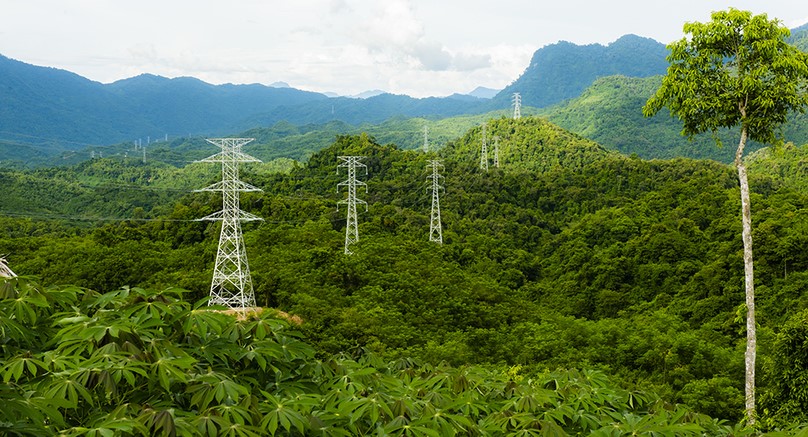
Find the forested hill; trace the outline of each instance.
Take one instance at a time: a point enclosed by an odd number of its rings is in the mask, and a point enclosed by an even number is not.
[[[661,76],[644,77],[632,77],[628,74],[598,78],[578,96],[543,109],[539,113],[560,126],[627,155],[634,154],[646,159],[683,157],[713,159],[727,164],[734,159],[735,148],[730,145],[737,144],[739,133],[735,130],[723,130],[718,133],[718,137],[725,146],[718,148],[710,135],[697,136],[691,141],[680,135],[682,126],[680,121],[671,117],[666,108],[653,118],[645,118],[642,114],[642,107],[661,84]],[[781,133],[785,142],[800,145],[808,142],[808,116],[804,114],[791,114]],[[788,42],[808,53],[808,24],[792,30]],[[760,148],[760,144],[750,142],[747,149],[753,151]]]
[[[654,117],[647,118],[642,115],[642,107],[661,84],[661,76],[638,78],[622,76],[611,76],[598,79],[578,97],[538,111],[542,115],[562,127],[627,155],[635,154],[645,159],[685,157],[700,159],[712,159],[727,163],[733,161],[739,134],[738,129],[724,129],[717,133],[724,147],[717,147],[714,138],[708,134],[697,136],[690,140],[680,134],[682,129],[681,121],[672,117],[666,108]],[[784,141],[799,144],[808,143],[808,117],[804,114],[791,114],[781,133]],[[754,151],[763,146],[759,143],[750,142],[747,150]]]
[[[743,301],[738,185],[731,167],[714,162],[684,159],[647,161],[616,154],[538,118],[503,118],[488,120],[489,170],[480,170],[481,127],[475,128],[434,155],[380,144],[367,135],[344,136],[288,173],[268,173],[260,163],[242,168],[242,178],[265,192],[243,194],[241,207],[267,220],[261,224],[245,224],[245,241],[259,303],[303,317],[302,329],[320,355],[339,353],[360,355],[369,350],[385,359],[408,358],[461,365],[476,363],[492,367],[518,365],[527,373],[558,368],[596,368],[611,374],[624,387],[654,391],[670,402],[682,402],[701,412],[735,422],[742,414],[744,326],[737,316]],[[221,199],[210,193],[187,194],[183,179],[198,188],[219,178],[215,165],[195,164],[179,169],[105,158],[89,162],[72,172],[60,169],[31,172],[3,171],[0,178],[3,241],[0,246],[17,274],[36,274],[47,284],[67,283],[98,290],[114,290],[123,285],[186,288],[189,301],[204,297],[208,289],[218,233],[217,224],[192,221],[219,209]],[[808,303],[802,291],[808,280],[808,257],[803,249],[808,230],[802,212],[808,205],[808,191],[751,168],[759,320],[761,417],[765,427],[806,421],[805,389],[787,369],[803,355],[789,346],[808,336],[803,319]],[[349,257],[343,254],[345,210],[337,211],[338,185],[347,175],[337,172],[338,156],[361,155],[368,172],[357,174],[368,186],[357,195],[369,205],[359,216],[360,240]],[[444,245],[428,242],[431,199],[426,180],[428,159],[443,159],[440,200]],[[75,189],[84,197],[42,196],[56,185]],[[500,168],[493,167],[493,135],[499,136]]]
[[[654,40],[633,35],[626,35],[606,46],[600,44],[578,45],[563,41],[543,47],[535,52],[528,67],[520,77],[494,97],[493,103],[508,106],[514,92],[520,92],[523,105],[541,108],[578,96],[599,77],[617,75],[636,77],[645,77],[664,74],[668,65],[666,60],[667,52],[665,45]]]

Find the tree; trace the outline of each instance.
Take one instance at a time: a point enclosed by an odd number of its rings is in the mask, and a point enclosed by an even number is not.
[[[755,394],[754,390],[756,349],[751,212],[746,168],[743,162],[743,152],[748,138],[768,145],[778,142],[778,128],[785,123],[790,112],[803,110],[808,101],[806,86],[808,79],[808,55],[784,42],[791,32],[777,20],[769,20],[765,14],[754,15],[750,12],[731,8],[726,11],[713,12],[710,23],[685,23],[684,32],[690,36],[670,44],[669,66],[661,86],[643,108],[644,116],[653,116],[664,107],[668,107],[671,113],[683,121],[682,134],[690,137],[708,131],[715,135],[720,128],[741,127],[740,138],[734,161],[740,184],[743,230],[744,264],[747,319],[746,382],[746,401],[745,412],[749,425],[755,425]]]

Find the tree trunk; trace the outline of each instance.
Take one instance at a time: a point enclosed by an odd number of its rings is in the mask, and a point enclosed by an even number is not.
[[[756,350],[756,334],[754,288],[753,259],[751,218],[751,212],[749,188],[746,169],[742,159],[747,136],[747,127],[742,125],[741,137],[735,158],[735,164],[737,169],[740,186],[743,228],[742,233],[744,256],[745,289],[747,313],[746,321],[747,335],[747,345],[745,355],[745,414],[748,426],[754,426],[756,417],[755,410],[755,372]]]

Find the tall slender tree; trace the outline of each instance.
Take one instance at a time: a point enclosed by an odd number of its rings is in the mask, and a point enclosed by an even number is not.
[[[803,111],[808,101],[806,86],[808,79],[808,55],[785,42],[791,32],[777,20],[769,20],[766,14],[754,15],[750,12],[731,8],[726,11],[713,12],[709,23],[688,23],[683,26],[686,37],[669,45],[669,66],[660,88],[643,108],[644,116],[653,116],[665,106],[684,123],[682,134],[690,137],[705,132],[716,133],[718,129],[740,126],[740,138],[734,161],[740,184],[745,277],[747,345],[745,356],[746,373],[745,382],[745,415],[749,425],[755,424],[755,373],[756,339],[751,212],[747,172],[743,160],[744,149],[748,138],[766,144],[775,144],[781,140],[778,136],[779,127],[785,123],[790,112]]]

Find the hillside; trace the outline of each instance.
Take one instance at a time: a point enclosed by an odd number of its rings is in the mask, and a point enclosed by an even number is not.
[[[323,95],[290,89],[273,88],[259,85],[227,85],[215,86],[190,78],[168,79],[150,75],[144,75],[106,85],[94,82],[67,71],[31,65],[0,56],[0,131],[4,140],[48,146],[55,145],[63,149],[76,149],[87,144],[107,144],[141,138],[185,135],[190,132],[209,134],[231,131],[234,123],[245,118],[250,114],[264,112],[283,104],[294,104],[317,99],[327,99]]]
[[[245,166],[241,177],[265,191],[242,195],[241,207],[267,220],[262,224],[246,224],[244,236],[259,303],[298,315],[306,321],[301,328],[319,355],[374,353],[386,360],[411,358],[460,366],[473,363],[496,369],[512,366],[539,373],[558,368],[594,368],[612,375],[621,387],[655,391],[667,402],[679,402],[715,417],[736,421],[741,413],[744,333],[735,313],[743,298],[740,229],[737,183],[731,168],[715,162],[683,159],[646,161],[619,155],[540,119],[526,117],[517,121],[506,118],[488,119],[488,134],[500,136],[501,167],[479,170],[480,127],[476,127],[438,152],[444,163],[441,198],[444,245],[427,242],[430,199],[425,183],[426,160],[436,156],[380,144],[367,135],[344,136],[287,173],[271,173],[261,164]],[[113,290],[123,285],[158,288],[177,286],[190,290],[185,297],[191,302],[206,296],[216,246],[217,224],[192,221],[218,209],[221,199],[209,193],[187,193],[186,186],[199,187],[217,179],[216,167],[195,164],[182,168],[159,168],[104,158],[71,170],[5,171],[0,179],[5,201],[0,222],[4,235],[0,248],[17,274],[36,274],[46,283],[69,283],[97,290]],[[779,184],[762,177],[752,179],[761,353],[761,400],[771,413],[772,426],[806,419],[794,411],[773,408],[781,402],[800,402],[777,384],[789,375],[776,372],[798,353],[778,348],[782,326],[800,326],[798,312],[808,308],[801,289],[808,275],[808,258],[801,249],[806,230],[800,211],[808,206],[808,190]],[[337,155],[365,155],[367,191],[358,195],[370,205],[359,217],[361,239],[350,258],[343,254],[345,211],[336,211],[337,186],[346,176],[336,172]],[[34,194],[57,184],[87,191],[68,197]],[[92,204],[93,193],[140,206],[138,211],[111,208],[109,202]]]
[[[696,137],[691,141],[681,135],[681,122],[664,110],[654,117],[647,118],[642,115],[642,107],[653,94],[661,82],[661,77],[637,78],[613,76],[598,79],[579,96],[554,106],[542,109],[538,113],[562,127],[626,155],[635,154],[645,159],[684,157],[699,159],[711,159],[727,163],[733,161],[738,132],[731,129],[720,132],[718,136],[724,147],[717,147],[713,138],[707,134]],[[782,128],[785,141],[800,144],[808,143],[808,118],[803,114],[791,115],[790,121]],[[754,151],[763,146],[751,141],[747,150]]]
[[[245,151],[265,162],[269,162],[278,159],[304,161],[314,153],[331,145],[336,137],[341,135],[367,133],[383,144],[394,143],[403,149],[423,149],[424,127],[428,128],[428,138],[430,150],[437,150],[461,136],[469,129],[480,124],[489,117],[505,115],[509,111],[499,111],[476,115],[464,115],[434,120],[421,118],[394,117],[378,124],[363,123],[359,125],[352,125],[339,121],[333,121],[323,124],[295,125],[284,121],[278,122],[270,127],[253,128],[235,136],[256,139],[245,147]],[[125,161],[136,160],[143,157],[143,150],[129,142],[103,146],[94,146],[79,150],[64,151],[56,156],[37,154],[32,150],[26,161],[0,160],[7,168],[29,168],[47,166],[71,166],[99,156]],[[216,152],[216,148],[199,137],[182,137],[165,141],[161,139],[146,146],[146,160],[178,165],[183,165]]]
[[[654,40],[633,35],[626,35],[606,46],[594,44],[580,46],[569,42],[563,41],[543,47],[535,52],[528,67],[520,77],[494,97],[493,101],[501,107],[510,105],[511,96],[515,92],[520,92],[523,105],[541,108],[578,96],[599,77],[617,75],[636,77],[645,77],[664,74],[668,65],[666,60],[667,50],[664,45]]]
[[[466,114],[477,114],[487,111],[488,99],[456,95],[445,97],[412,98],[408,96],[385,93],[364,99],[357,99],[341,97],[299,105],[286,105],[265,113],[255,115],[244,120],[238,127],[244,129],[272,125],[280,121],[285,121],[295,124],[321,124],[333,121],[340,121],[350,124],[359,124],[364,123],[377,124],[394,117],[420,117],[432,119],[442,118]]]

